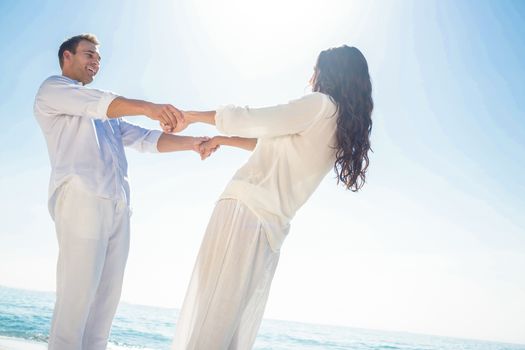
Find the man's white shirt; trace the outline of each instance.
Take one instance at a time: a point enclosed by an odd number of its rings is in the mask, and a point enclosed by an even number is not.
[[[141,152],[158,152],[157,143],[162,132],[157,130],[149,130],[130,123],[121,118],[108,119],[107,110],[110,104],[119,95],[109,92],[85,87],[79,82],[63,76],[51,76],[42,83],[35,98],[34,113],[46,139],[52,169],[49,188],[49,207],[51,215],[54,216],[55,193],[60,186],[76,177],[92,193],[103,198],[116,199],[124,199],[130,204],[130,193],[127,172],[127,162],[123,146],[131,147]]]

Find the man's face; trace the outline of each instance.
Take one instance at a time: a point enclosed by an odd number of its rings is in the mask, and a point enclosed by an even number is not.
[[[64,54],[64,60],[63,73],[70,78],[78,81],[85,85],[91,83],[98,72],[100,65],[100,57],[97,45],[94,44],[86,40],[81,40],[78,44],[75,55],[67,50]]]

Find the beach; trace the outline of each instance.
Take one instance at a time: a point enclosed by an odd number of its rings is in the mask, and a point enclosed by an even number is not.
[[[34,341],[18,338],[6,337],[0,336],[0,350],[47,350],[47,343],[43,342]],[[113,344],[109,344],[106,350],[120,350],[131,349],[131,348],[119,346]],[[148,350],[147,348],[143,348],[144,350]]]
[[[46,343],[38,342],[33,342],[29,340],[25,340],[17,338],[0,337],[0,350],[44,350],[47,348]]]

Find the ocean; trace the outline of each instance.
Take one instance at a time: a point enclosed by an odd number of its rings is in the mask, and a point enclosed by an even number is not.
[[[405,333],[381,331],[273,320],[264,319],[254,347],[255,350],[525,350],[525,345],[518,345]],[[4,339],[20,340],[41,345],[43,350],[47,340],[54,302],[54,293],[31,291],[9,288],[0,286],[0,336]],[[110,339],[110,348],[115,349],[132,349],[169,350],[179,310],[121,303],[114,321]],[[4,349],[0,341],[0,349]]]

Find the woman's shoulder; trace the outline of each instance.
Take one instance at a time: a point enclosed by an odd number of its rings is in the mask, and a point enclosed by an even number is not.
[[[319,92],[312,92],[310,93],[305,95],[300,99],[303,99],[319,105],[323,107],[335,107],[336,105],[332,97],[329,95]]]
[[[302,99],[305,99],[322,101],[327,99],[330,100],[331,98],[330,96],[320,92],[310,92],[302,97]]]
[[[317,109],[322,108],[331,103],[333,104],[331,96],[318,92],[311,92],[297,99],[290,101],[290,103],[294,104],[298,104],[307,105],[311,108]]]
[[[337,108],[337,105],[333,99],[330,95],[319,92],[312,92],[302,97],[316,104],[321,111],[321,114],[325,114],[327,113],[331,115],[334,113]]]

